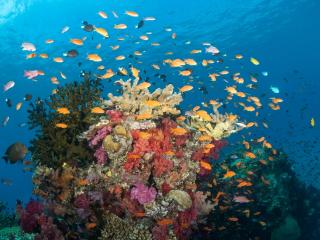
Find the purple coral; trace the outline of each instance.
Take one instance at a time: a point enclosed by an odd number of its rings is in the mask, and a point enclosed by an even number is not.
[[[139,183],[134,185],[136,186],[132,188],[131,193],[131,199],[136,199],[140,204],[144,204],[152,202],[155,198],[157,193],[156,189],[152,187],[148,187],[143,184]]]
[[[99,144],[107,135],[111,133],[112,129],[112,127],[110,126],[105,126],[101,128],[96,132],[96,133],[94,137],[91,139],[90,139],[89,143],[90,147],[93,147]]]
[[[107,158],[107,154],[103,147],[104,146],[101,146],[95,151],[94,156],[97,160],[97,163],[101,165],[104,165],[106,162]]]
[[[74,206],[78,208],[86,209],[89,208],[90,204],[90,201],[86,195],[87,194],[81,194],[77,196],[74,201]]]

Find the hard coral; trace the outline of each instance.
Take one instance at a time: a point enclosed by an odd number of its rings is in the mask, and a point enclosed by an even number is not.
[[[173,93],[173,85],[169,85],[162,89],[158,89],[151,93],[147,88],[143,89],[138,87],[138,83],[139,79],[135,79],[132,84],[130,80],[125,82],[121,80],[117,82],[122,86],[123,94],[120,96],[114,96],[110,93],[108,96],[110,100],[104,102],[104,105],[110,108],[114,108],[120,111],[125,114],[152,114],[154,119],[165,115],[166,114],[171,114],[176,115],[181,112],[175,107],[183,100],[181,94]],[[160,105],[152,106],[146,105],[146,101],[156,101],[160,103]]]
[[[90,80],[87,75],[81,83],[77,82],[71,83],[59,88],[56,94],[51,95],[49,100],[43,100],[37,99],[28,111],[29,115],[29,125],[31,129],[36,129],[37,133],[36,138],[32,140],[30,149],[33,161],[37,164],[42,164],[51,167],[55,167],[62,166],[63,162],[68,162],[69,164],[82,166],[87,165],[93,161],[94,157],[92,153],[85,143],[76,137],[83,132],[93,123],[96,116],[91,113],[91,109],[95,106],[100,103],[101,85],[100,80]],[[63,107],[68,108],[70,113],[62,116],[56,110]],[[69,127],[65,129],[58,128],[54,125],[61,122],[66,123]]]

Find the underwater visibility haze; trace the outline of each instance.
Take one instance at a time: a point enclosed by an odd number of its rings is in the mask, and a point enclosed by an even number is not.
[[[118,240],[250,239],[259,240],[316,240],[320,238],[320,101],[319,96],[320,2],[316,0],[201,0],[195,1],[181,0],[0,0],[0,78],[1,84],[0,111],[0,239],[73,240],[81,239]]]

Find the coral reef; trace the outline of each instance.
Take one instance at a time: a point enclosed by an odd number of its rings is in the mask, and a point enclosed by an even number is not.
[[[0,239],[3,240],[33,240],[34,238],[34,234],[30,234],[22,232],[19,226],[15,226],[13,227],[7,227],[0,230]]]
[[[85,100],[90,102],[81,118],[75,116],[71,123],[66,120],[77,105],[83,106],[82,99],[73,102],[67,111],[63,109],[68,115],[62,116],[44,110],[39,113],[51,116],[39,119],[51,123],[58,120],[73,125],[65,130],[50,128],[50,132],[62,133],[58,141],[72,139],[72,143],[83,150],[79,152],[63,155],[64,148],[55,144],[45,156],[40,155],[44,149],[34,150],[40,146],[34,144],[31,150],[37,164],[33,178],[35,186],[34,193],[46,201],[46,211],[40,213],[30,213],[28,206],[21,214],[21,225],[26,232],[38,232],[37,238],[51,237],[58,240],[66,230],[59,229],[61,223],[58,219],[62,216],[67,225],[68,232],[74,232],[76,226],[82,230],[76,232],[80,238],[123,239],[187,239],[193,230],[197,229],[198,221],[204,221],[214,207],[214,203],[206,193],[198,190],[197,181],[210,174],[212,161],[218,159],[220,149],[227,144],[222,139],[241,129],[235,127],[237,118],[230,119],[227,115],[220,115],[216,112],[202,123],[218,126],[222,123],[229,126],[223,128],[222,133],[209,135],[195,124],[200,119],[187,116],[187,121],[178,120],[179,104],[182,100],[181,94],[174,93],[172,84],[152,92],[148,91],[149,84],[145,82],[139,84],[136,78],[133,83],[120,81],[123,95],[117,96],[109,95],[109,100],[99,100],[93,97]],[[47,104],[53,109],[66,106],[68,95],[64,98],[60,95]],[[30,219],[42,219],[41,223],[30,221],[24,226],[25,215]],[[36,120],[36,126],[41,125],[43,137],[47,128]],[[98,114],[91,117],[89,109],[94,107]],[[35,119],[35,111],[30,111],[31,119]],[[94,97],[100,92],[92,90]],[[69,89],[72,85],[67,85],[64,89]],[[60,89],[61,94],[67,90]],[[85,80],[88,87],[91,83]],[[38,137],[35,143],[39,143]]]
[[[16,219],[15,214],[9,212],[9,210],[7,208],[6,204],[0,201],[0,229],[7,227],[15,226],[17,224],[17,220]]]

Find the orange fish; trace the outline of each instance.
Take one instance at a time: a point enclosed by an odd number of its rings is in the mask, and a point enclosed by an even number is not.
[[[20,102],[16,104],[16,109],[18,112],[21,108],[23,103],[21,102]]]
[[[39,56],[44,59],[48,58],[48,54],[44,53],[40,54]]]
[[[89,230],[93,229],[98,225],[95,223],[86,223],[86,229]]]
[[[125,14],[132,17],[137,17],[140,15],[136,12],[132,11],[125,11]]]
[[[202,52],[202,50],[198,50],[196,49],[191,51],[190,50],[190,54],[197,54]]]
[[[233,171],[227,171],[227,173],[225,173],[223,178],[226,179],[226,178],[230,178],[236,175],[237,174]]]
[[[255,108],[252,106],[245,106],[244,109],[246,111],[251,112],[255,111]]]
[[[183,60],[179,59],[175,59],[171,61],[170,64],[171,67],[181,67],[185,65],[185,62]]]
[[[187,130],[183,128],[179,127],[175,128],[172,128],[171,131],[172,134],[178,136],[185,135],[187,132]]]
[[[184,62],[188,65],[192,66],[196,66],[197,64],[197,62],[193,59],[185,59]]]
[[[184,116],[180,116],[175,119],[178,121],[183,121],[187,118]]]
[[[134,212],[133,214],[137,217],[144,217],[145,215],[145,213],[143,212]]]
[[[211,74],[209,74],[209,79],[210,77],[211,81],[216,81],[217,80],[216,76],[217,78],[217,74],[213,73]]]
[[[256,158],[256,155],[254,153],[250,152],[245,152],[244,156],[245,154],[245,157],[248,157],[252,159]]]
[[[114,76],[116,74],[111,70],[113,69],[109,69],[105,71],[107,72],[103,75],[99,76],[99,78],[106,79],[108,79]]]
[[[149,40],[149,37],[145,35],[143,35],[139,37],[141,40],[145,41]]]
[[[54,42],[54,41],[55,40],[49,39],[45,41],[46,44],[50,44]]]
[[[70,110],[69,112],[68,108],[62,107],[63,108],[58,108],[56,111],[60,114],[66,115],[70,114]]]
[[[230,217],[229,216],[228,221],[233,222],[237,222],[240,220],[236,217]]]
[[[115,26],[114,24],[114,29],[122,30],[127,28],[127,25],[125,24],[116,24]]]
[[[101,62],[102,60],[102,58],[97,54],[88,54],[87,57],[88,60],[96,62]]]
[[[57,123],[55,126],[59,128],[65,129],[68,128],[68,125],[64,123]]]
[[[81,46],[83,45],[83,40],[81,39],[70,39],[70,42],[76,45]]]
[[[151,85],[149,82],[143,82],[138,85],[136,87],[137,90],[141,90],[149,88]]]
[[[53,59],[53,61],[59,63],[63,63],[64,62],[63,58],[59,57],[57,57]]]
[[[31,53],[27,55],[26,58],[27,59],[35,58],[37,56],[36,53]]]
[[[99,11],[98,14],[99,16],[105,19],[108,18],[107,14],[103,11]]]
[[[205,111],[204,110],[200,110],[196,112],[197,117],[198,116],[205,121],[212,121],[212,117]]]
[[[100,107],[95,107],[91,109],[91,113],[98,114],[104,114],[105,112],[105,110]]]
[[[141,120],[150,119],[154,117],[154,115],[153,114],[143,113],[145,114],[140,114],[136,116],[137,121],[138,120]]]
[[[198,139],[198,141],[203,142],[208,141],[212,141],[212,137],[208,135],[201,135]]]
[[[184,76],[190,76],[192,73],[193,72],[189,69],[185,70],[181,71],[180,70],[179,75]]]
[[[53,85],[54,84],[59,84],[59,82],[57,78],[58,77],[51,77],[51,79],[50,79]]]
[[[212,169],[211,164],[209,164],[209,163],[204,161],[200,161],[200,166],[205,169],[209,171],[213,170]]]
[[[230,87],[226,87],[225,90],[231,94],[236,94],[237,92],[236,87],[234,86],[228,86]]]
[[[157,223],[158,225],[163,226],[172,225],[173,224],[173,220],[168,218],[163,218],[165,219],[158,220]]]
[[[193,88],[194,87],[190,85],[186,85],[182,87],[178,90],[183,93],[189,91],[191,91]]]
[[[85,186],[89,184],[88,180],[86,179],[79,179],[78,181],[78,185],[81,186]]]
[[[245,187],[249,187],[252,186],[252,183],[247,181],[243,181],[241,182],[236,186],[239,188]]]
[[[123,55],[118,55],[120,56],[116,56],[115,59],[115,60],[120,61],[125,59],[125,56]]]

